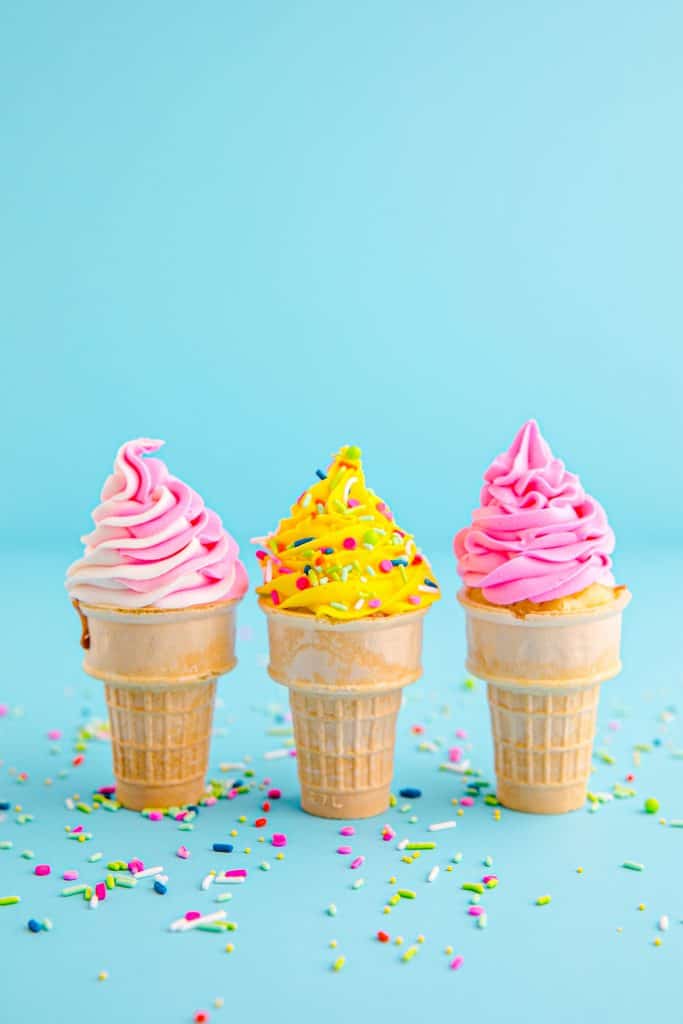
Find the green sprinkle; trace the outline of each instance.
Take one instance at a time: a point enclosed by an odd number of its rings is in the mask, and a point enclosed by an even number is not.
[[[20,896],[6,896],[4,897],[0,897],[0,906],[7,906],[16,904],[20,902]]]
[[[83,813],[88,814],[92,813],[93,808],[89,805],[83,802],[76,803],[76,808]]]
[[[640,872],[644,870],[644,864],[632,861],[626,861],[622,863],[622,867],[629,870],[636,871]]]
[[[342,955],[335,960],[333,964],[333,970],[338,973],[344,967],[345,963],[345,956]]]
[[[107,889],[110,890],[114,889],[115,885],[115,881],[114,877],[110,874],[108,874],[105,879],[105,884]]]
[[[428,850],[432,850],[436,848],[436,843],[434,842],[424,841],[426,842],[411,842],[405,845],[404,849],[409,850],[418,850],[423,851]]]
[[[2,840],[0,843],[0,850],[9,850],[13,848],[13,842],[10,840]]]
[[[190,831],[194,830],[194,825],[190,822],[183,822],[178,826],[178,830],[183,831]]]
[[[397,894],[400,898],[407,899],[411,900],[416,898],[416,894],[414,891],[405,889],[399,889]]]
[[[352,885],[352,890],[357,890],[364,886],[365,882],[366,881],[362,878],[358,878]]]
[[[233,897],[232,893],[227,892],[219,895],[215,898],[215,902],[219,902],[220,903],[230,901]]]
[[[683,820],[672,820],[669,822],[669,826],[675,828],[683,828]]]
[[[486,856],[483,860],[483,865],[489,867],[493,865],[493,858],[490,856]]]
[[[645,800],[644,805],[644,809],[646,813],[651,814],[655,814],[659,809],[660,805],[658,800],[654,797],[650,797]]]
[[[117,876],[114,881],[116,886],[119,887],[131,888],[136,886],[137,881],[134,877],[124,876]]]
[[[481,914],[477,921],[477,928],[483,929],[487,927],[488,920],[486,914]]]
[[[361,450],[358,446],[352,445],[346,448],[344,455],[345,458],[351,460],[356,460],[360,459],[362,454]]]
[[[348,606],[341,602],[330,602],[330,607],[340,611],[344,611],[344,612],[348,611]]]
[[[270,871],[271,867],[270,863],[267,861],[262,861],[260,865],[260,869],[263,871]]]
[[[470,905],[477,905],[479,904],[481,899],[480,895],[475,893],[471,897],[468,901]]]
[[[484,798],[484,803],[489,806],[498,806],[499,804],[497,797],[492,794],[487,794]]]
[[[461,862],[463,858],[463,853],[461,852],[457,852],[453,857],[452,859],[453,863],[457,864]]]
[[[641,752],[646,752],[648,753],[652,751],[652,744],[644,743],[634,745],[633,750]]]
[[[226,930],[230,931],[234,931],[238,930],[238,925],[236,922],[226,921],[224,923]]]
[[[410,947],[403,953],[402,960],[404,962],[409,962],[417,954],[419,947],[415,945]]]
[[[486,884],[486,888],[489,889],[493,889],[497,887],[498,883],[498,879],[496,878],[490,878],[488,882]]]
[[[462,890],[471,892],[479,894],[483,894],[484,890],[484,886],[480,883],[466,882],[461,885]]]
[[[21,853],[22,858],[29,860],[34,859],[35,856],[34,851],[27,849]]]
[[[400,897],[399,893],[395,893],[387,901],[390,906],[396,906],[400,901]]]
[[[551,901],[551,895],[544,895],[536,898],[536,906],[543,906],[548,905]]]
[[[87,888],[88,888],[86,884],[75,884],[77,885],[68,886],[62,889],[60,895],[65,897],[80,894],[85,892]]]
[[[102,859],[104,853],[100,852],[96,852],[89,856],[88,862],[94,863]]]
[[[330,904],[326,909],[326,913],[330,916],[336,916],[337,912],[337,908],[335,904]]]
[[[209,923],[196,926],[198,930],[206,932],[220,933],[224,931],[223,927],[219,924],[210,922]]]

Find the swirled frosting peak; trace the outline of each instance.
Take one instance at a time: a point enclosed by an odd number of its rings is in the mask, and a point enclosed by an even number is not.
[[[349,620],[403,613],[428,607],[441,595],[428,561],[416,546],[413,538],[395,523],[389,507],[366,486],[359,447],[345,445],[335,456],[327,472],[317,471],[317,479],[299,498],[273,534],[256,540],[264,581],[257,591],[265,604],[283,611],[294,610],[336,620]]]
[[[113,472],[105,482],[101,495],[101,504],[93,511],[94,531],[82,538],[86,552],[67,571],[66,586],[72,598],[88,603],[107,605],[124,609],[148,608],[175,609],[243,597],[248,585],[246,570],[239,558],[239,547],[224,528],[217,514],[206,508],[201,497],[186,484],[170,474],[161,459],[144,457],[157,451],[164,442],[157,440],[139,439],[125,443],[117,453]]]
[[[610,556],[614,548],[614,536],[601,505],[585,492],[577,476],[567,471],[562,461],[554,457],[533,419],[522,426],[508,451],[498,456],[486,472],[480,498],[481,506],[472,514],[472,523],[456,535],[454,545],[459,574],[468,588],[479,588],[488,602],[498,605],[508,605],[525,600],[540,603],[576,594],[594,584],[614,586]]]

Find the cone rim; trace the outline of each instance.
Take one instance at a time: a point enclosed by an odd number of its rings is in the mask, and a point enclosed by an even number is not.
[[[551,610],[532,612],[521,614],[514,611],[508,606],[484,605],[471,599],[468,594],[468,588],[464,587],[457,592],[457,600],[470,616],[495,623],[525,627],[547,627],[551,625],[559,627],[574,625],[583,621],[597,621],[603,618],[609,618],[621,612],[631,600],[632,594],[626,585],[621,585],[616,588],[611,600],[590,608],[565,611]]]
[[[349,632],[362,632],[374,629],[386,629],[391,628],[399,623],[415,621],[424,617],[428,613],[429,607],[420,608],[413,611],[393,613],[386,615],[379,614],[358,619],[339,621],[317,616],[313,613],[287,609],[281,610],[273,606],[268,606],[264,598],[259,598],[258,605],[267,617],[283,622],[289,621],[299,626],[310,625],[312,629],[318,629],[322,631]]]

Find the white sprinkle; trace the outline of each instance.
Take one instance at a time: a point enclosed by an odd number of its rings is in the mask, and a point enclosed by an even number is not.
[[[70,810],[74,810],[75,808],[75,804],[73,800],[71,798],[67,797],[64,802],[66,809]]]
[[[166,884],[168,883],[168,876],[164,874],[160,874],[155,877],[154,881],[158,881],[165,885]]]
[[[220,910],[209,914],[201,916],[192,920],[188,920],[184,917],[176,920],[169,925],[169,930],[174,931],[184,931],[191,930],[201,925],[225,919],[228,913],[224,910]]]
[[[214,877],[214,884],[244,884],[247,879],[243,876],[227,876],[223,874],[219,874]]]
[[[443,771],[451,772],[460,774],[464,774],[470,767],[470,761],[466,760],[457,764],[449,762],[440,764],[439,769]]]
[[[419,750],[423,752],[437,752],[439,748],[437,744],[432,741],[424,741],[419,744]]]
[[[457,824],[455,820],[442,821],[444,822],[433,823],[428,826],[428,831],[433,832],[452,829],[457,827]]]
[[[360,598],[353,606],[355,610],[359,610],[363,607],[364,603],[364,599]]]
[[[211,872],[202,879],[201,885],[201,890],[205,891],[209,889],[214,880],[215,876],[215,872]]]
[[[669,919],[668,915],[662,915],[658,922],[658,926],[659,930],[663,932],[668,930],[669,926]]]
[[[153,877],[161,874],[165,871],[163,866],[155,866],[153,867],[145,868],[144,870],[134,873],[134,877],[137,879],[140,879],[148,877]]]
[[[263,756],[265,760],[274,760],[284,758],[290,755],[290,748],[283,748],[279,749],[265,752]]]
[[[430,871],[427,877],[427,882],[431,883],[435,881],[439,874],[440,870],[439,866],[435,865]]]
[[[404,850],[406,847],[409,841],[408,839],[401,839],[397,845],[397,849],[400,850]]]
[[[219,766],[221,772],[229,772],[236,771],[242,773],[246,768],[245,762],[222,762]]]
[[[94,894],[89,901],[89,909],[97,909],[99,902],[99,900],[96,894]]]

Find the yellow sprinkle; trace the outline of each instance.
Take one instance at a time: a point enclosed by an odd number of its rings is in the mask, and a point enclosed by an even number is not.
[[[459,799],[457,798],[452,798],[451,800],[451,804],[455,806],[457,806],[459,802]]]
[[[234,950],[234,946],[232,943],[228,943],[225,948],[225,952],[228,953],[232,953]]]
[[[620,934],[623,932],[623,928],[621,927],[617,927],[616,931]]]
[[[108,979],[108,972],[106,971],[100,971],[98,975],[98,980],[100,981],[104,981]]]
[[[234,829],[232,829],[230,833],[231,836],[234,837],[238,836],[238,830]]]
[[[332,939],[329,943],[329,947],[333,949],[337,947],[338,943],[336,939]]]
[[[260,843],[264,843],[265,842],[265,838],[263,836],[259,836],[258,838],[258,842]]]
[[[336,961],[334,962],[333,967],[334,971],[337,972],[341,970],[344,966],[345,962],[345,956],[341,955],[343,956],[338,957]]]
[[[452,872],[453,871],[453,867],[452,865],[448,865],[446,868],[447,873],[448,872]]]
[[[453,951],[453,947],[449,945],[450,946],[445,947],[444,951],[445,955],[452,955]]]
[[[662,825],[666,825],[666,819],[662,818],[659,819],[659,824]]]
[[[416,851],[412,854],[413,860],[415,860],[417,859],[421,856],[421,852],[420,851]]]
[[[280,852],[276,854],[276,858],[274,859],[281,860],[279,861],[284,860],[285,855],[281,852]]]
[[[642,904],[639,904],[637,909],[640,911],[644,911],[646,909],[646,905],[644,903],[640,903]]]
[[[237,819],[239,823],[245,823],[247,819],[246,820],[246,816],[242,815]]]
[[[416,941],[421,944],[424,943],[425,939],[424,935],[420,934],[419,936],[418,934]]]
[[[582,874],[584,869],[580,866],[581,867],[577,867],[576,871],[578,874]]]
[[[224,1005],[224,999],[221,997],[217,997],[214,1001],[214,1007],[218,1009],[222,1008]]]
[[[662,944],[662,940],[658,937],[656,937],[653,941],[653,945],[657,947],[661,946]]]
[[[463,816],[464,812],[462,809],[463,808],[459,808],[456,813],[457,813],[457,816]]]
[[[501,818],[501,813],[499,809],[495,809],[493,814],[494,820],[499,821]]]
[[[395,876],[391,876],[389,880],[389,884],[393,884],[392,885],[396,883],[396,878]]]
[[[405,939],[401,936],[397,936],[395,940],[395,944],[398,946],[402,945]]]
[[[248,847],[244,849],[244,853],[246,854],[250,854],[251,853],[251,849],[252,848]]]
[[[383,909],[383,913],[386,915],[390,914],[391,913],[391,909],[389,906],[385,906]]]

